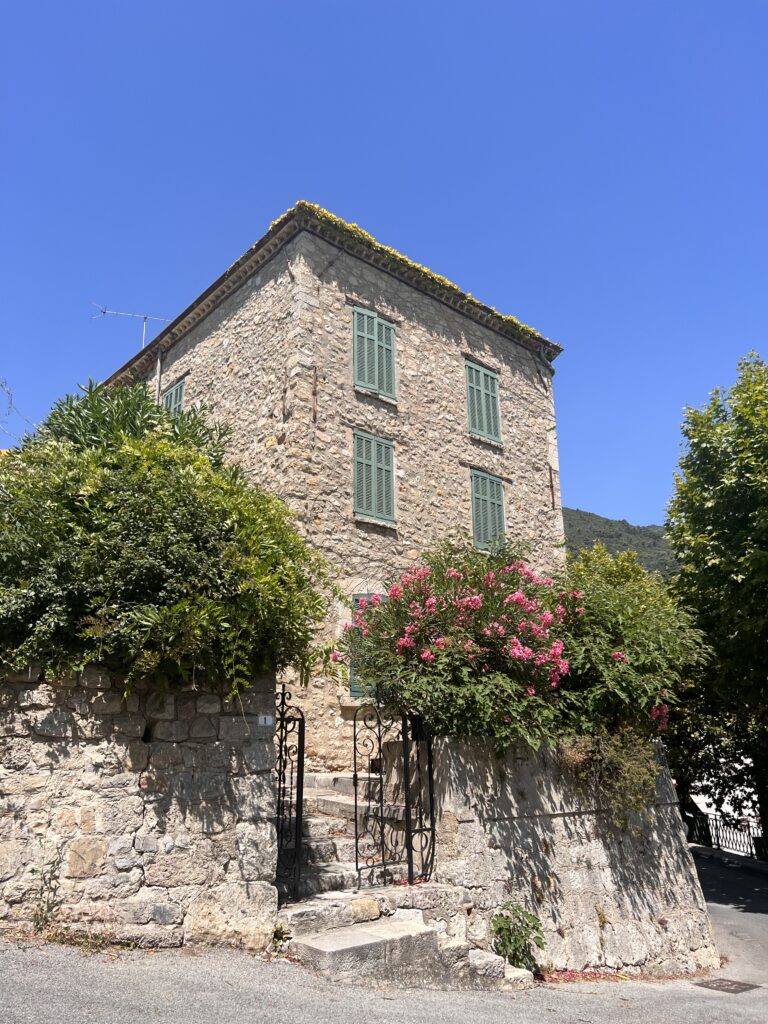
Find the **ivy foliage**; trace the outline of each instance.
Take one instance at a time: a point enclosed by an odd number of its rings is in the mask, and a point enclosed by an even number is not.
[[[127,677],[127,686],[144,677],[159,689],[182,684],[203,673],[209,684],[232,692],[244,687],[259,672],[293,666],[308,673],[316,624],[324,617],[326,576],[322,560],[302,541],[283,502],[249,485],[239,468],[222,464],[228,431],[207,421],[205,410],[172,416],[155,403],[144,384],[109,389],[90,384],[80,396],[59,401],[37,434],[0,460],[0,663],[17,670],[35,662],[51,677],[97,665]]]

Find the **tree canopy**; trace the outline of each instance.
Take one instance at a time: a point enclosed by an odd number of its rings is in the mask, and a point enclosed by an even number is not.
[[[0,461],[0,665],[20,669],[33,662],[52,676],[96,665],[127,676],[127,686],[144,677],[160,688],[185,683],[198,674],[212,685],[236,691],[265,669],[308,668],[315,628],[325,611],[323,562],[298,535],[288,510],[280,500],[249,485],[239,468],[222,463],[228,431],[209,422],[203,409],[173,416],[155,403],[144,384],[120,389],[89,385],[80,396],[59,401],[39,431]]]
[[[688,761],[709,767],[692,783],[722,799],[727,793],[725,782],[735,763],[742,762],[764,823],[768,820],[768,663],[765,652],[768,641],[768,365],[754,353],[739,362],[738,379],[731,389],[716,389],[703,409],[687,409],[683,426],[684,446],[668,516],[668,536],[681,568],[676,586],[686,602],[697,609],[698,620],[714,650],[716,658],[702,681],[702,690],[687,703],[688,722],[680,732],[680,742],[693,744]]]

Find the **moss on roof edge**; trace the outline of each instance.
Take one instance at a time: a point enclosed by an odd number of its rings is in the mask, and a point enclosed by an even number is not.
[[[296,204],[270,224],[268,234],[278,230],[298,212],[306,211],[322,222],[348,236],[352,241],[361,242],[393,263],[393,272],[407,270],[448,292],[508,328],[512,328],[535,343],[542,344],[551,349],[554,356],[563,350],[561,346],[547,338],[531,326],[523,323],[513,316],[502,314],[493,307],[483,303],[448,279],[413,261],[396,250],[380,243],[357,224],[348,222],[316,204],[300,199]]]

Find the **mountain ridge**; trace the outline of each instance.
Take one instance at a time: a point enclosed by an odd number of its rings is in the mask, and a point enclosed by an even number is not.
[[[591,512],[563,507],[563,512],[567,551],[575,556],[581,549],[590,547],[599,540],[612,554],[627,550],[636,551],[641,564],[647,569],[669,577],[677,571],[678,566],[666,539],[664,526],[659,525],[635,526],[624,520],[611,519]]]

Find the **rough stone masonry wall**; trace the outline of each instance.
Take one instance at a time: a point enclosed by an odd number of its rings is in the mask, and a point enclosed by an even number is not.
[[[471,531],[470,466],[504,478],[508,534],[530,544],[532,560],[545,569],[560,564],[564,556],[551,367],[529,351],[410,286],[304,231],[162,357],[161,392],[185,378],[185,406],[202,401],[234,430],[231,452],[252,480],[284,498],[297,516],[299,527],[309,542],[326,556],[336,579],[345,594],[380,591],[385,581],[417,559],[424,547],[458,528]],[[348,768],[352,749],[351,721],[356,707],[344,685],[317,676],[299,697],[307,714],[307,764],[312,769]],[[352,510],[352,430],[360,428],[395,441],[396,524],[390,526],[356,520]],[[357,391],[353,385],[352,304],[374,310],[396,323],[396,404]],[[470,356],[499,372],[502,445],[484,442],[468,435],[464,356]],[[339,601],[326,622],[325,638],[335,637],[350,614]]]
[[[189,689],[159,700],[139,691],[123,698],[120,684],[90,671],[78,681],[40,683],[32,677],[7,676],[0,684],[0,929],[29,928],[48,900],[53,899],[52,925],[96,932],[144,946],[223,941],[261,949],[271,940],[277,909],[273,781],[274,678],[261,678],[236,707],[211,693]]]
[[[496,908],[510,899],[536,914],[542,921],[547,944],[539,959],[557,969],[607,968],[632,972],[675,973],[717,967],[719,960],[703,896],[688,847],[669,772],[665,767],[660,776],[656,805],[649,821],[635,833],[611,831],[604,814],[564,781],[555,757],[546,751],[536,754],[511,752],[500,761],[487,742],[460,743],[446,739],[435,742],[434,761],[437,829],[435,881],[461,887],[474,907],[468,922],[469,939],[488,948],[491,942],[490,921]]]

